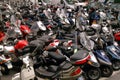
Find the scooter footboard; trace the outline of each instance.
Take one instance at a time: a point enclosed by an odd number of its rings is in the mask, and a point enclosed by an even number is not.
[[[73,67],[75,66],[71,67],[71,68],[67,70],[63,70],[61,73],[60,78],[60,80],[75,80],[79,78],[81,75],[82,77],[82,69],[81,71],[80,67]]]
[[[27,80],[34,79],[35,78],[35,74],[34,69],[33,67],[27,67],[29,68],[24,68],[21,72],[20,74],[21,80]]]

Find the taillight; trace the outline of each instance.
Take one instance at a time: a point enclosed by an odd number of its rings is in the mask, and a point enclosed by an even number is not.
[[[76,61],[75,64],[78,65],[86,63],[90,58],[90,55],[87,56],[87,57],[81,60]]]
[[[73,76],[77,75],[81,73],[81,70],[82,69],[78,68],[69,76]]]

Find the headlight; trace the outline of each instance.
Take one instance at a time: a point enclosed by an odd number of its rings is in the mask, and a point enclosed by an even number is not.
[[[116,42],[113,43],[115,44],[113,45],[118,46],[118,43]]]

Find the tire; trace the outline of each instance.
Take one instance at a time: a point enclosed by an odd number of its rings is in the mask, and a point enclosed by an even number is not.
[[[36,77],[34,77],[34,80],[38,80],[38,78]]]
[[[104,65],[105,66],[101,66],[100,70],[101,68],[101,73],[102,77],[110,77],[112,75],[113,71],[113,70],[112,66],[108,66]]]
[[[1,65],[1,71],[3,75],[8,75],[9,74],[9,70],[5,64]]]
[[[112,63],[112,67],[114,71],[115,69],[115,71],[120,69],[120,61],[117,60],[113,60]]]
[[[14,45],[14,44],[13,40],[8,40],[7,43],[7,45]]]
[[[98,68],[97,68],[93,67],[95,68],[91,68],[87,71],[86,75],[87,73],[88,80],[99,80],[99,79],[101,76],[101,70]]]

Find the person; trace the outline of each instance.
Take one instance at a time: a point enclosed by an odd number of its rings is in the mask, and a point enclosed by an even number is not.
[[[93,8],[90,8],[89,13],[89,25],[92,25],[94,21],[97,22],[100,18],[100,16],[98,12],[95,12],[97,11]]]

